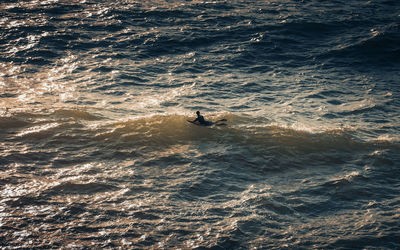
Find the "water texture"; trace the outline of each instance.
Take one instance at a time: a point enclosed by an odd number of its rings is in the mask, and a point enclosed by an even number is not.
[[[170,1],[84,0],[15,1],[5,0],[0,3],[0,249],[20,248],[229,249],[400,249],[400,98],[400,2],[385,0],[348,0],[194,1],[174,0]],[[186,122],[194,119],[197,109],[209,120],[227,119],[226,126],[202,127]]]

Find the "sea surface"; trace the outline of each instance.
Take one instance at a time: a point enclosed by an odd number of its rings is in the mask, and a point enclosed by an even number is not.
[[[171,0],[167,1],[95,0],[1,0],[0,5],[0,249],[38,248],[207,249],[400,249],[400,2],[396,0],[275,0],[223,1]],[[198,109],[207,120],[227,119],[226,126],[200,127],[186,121],[195,119]]]

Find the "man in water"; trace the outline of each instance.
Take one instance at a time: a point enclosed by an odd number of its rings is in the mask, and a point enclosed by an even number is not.
[[[216,125],[226,125],[225,123],[221,123],[219,122],[227,121],[226,119],[222,119],[215,122],[215,123],[210,121],[206,121],[202,115],[200,115],[200,111],[197,111],[196,114],[197,114],[197,118],[195,120],[191,121],[188,120],[189,122],[204,126],[210,126],[215,124]]]
[[[197,111],[196,114],[197,114],[197,118],[194,120],[190,122],[194,123],[198,123],[197,124],[206,126],[214,124],[212,122],[206,121],[202,115],[200,115],[200,111]]]

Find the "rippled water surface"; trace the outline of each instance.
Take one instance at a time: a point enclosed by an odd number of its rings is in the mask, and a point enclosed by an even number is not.
[[[400,2],[387,0],[360,1],[277,0],[265,1],[123,1],[4,0],[0,6],[0,248],[56,248],[251,249],[326,249],[335,248],[400,249],[400,121],[399,114]],[[194,119],[197,109],[209,120],[227,119],[225,126],[200,127],[187,122]]]

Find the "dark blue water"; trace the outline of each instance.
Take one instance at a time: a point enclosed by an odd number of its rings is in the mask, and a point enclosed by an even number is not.
[[[0,247],[5,248],[144,248],[223,249],[315,249],[400,249],[400,164],[400,86],[400,3],[396,1],[373,0],[303,1],[122,1],[1,1],[0,6]],[[226,126],[200,127],[187,122],[194,119],[197,109],[209,120],[227,119]]]

